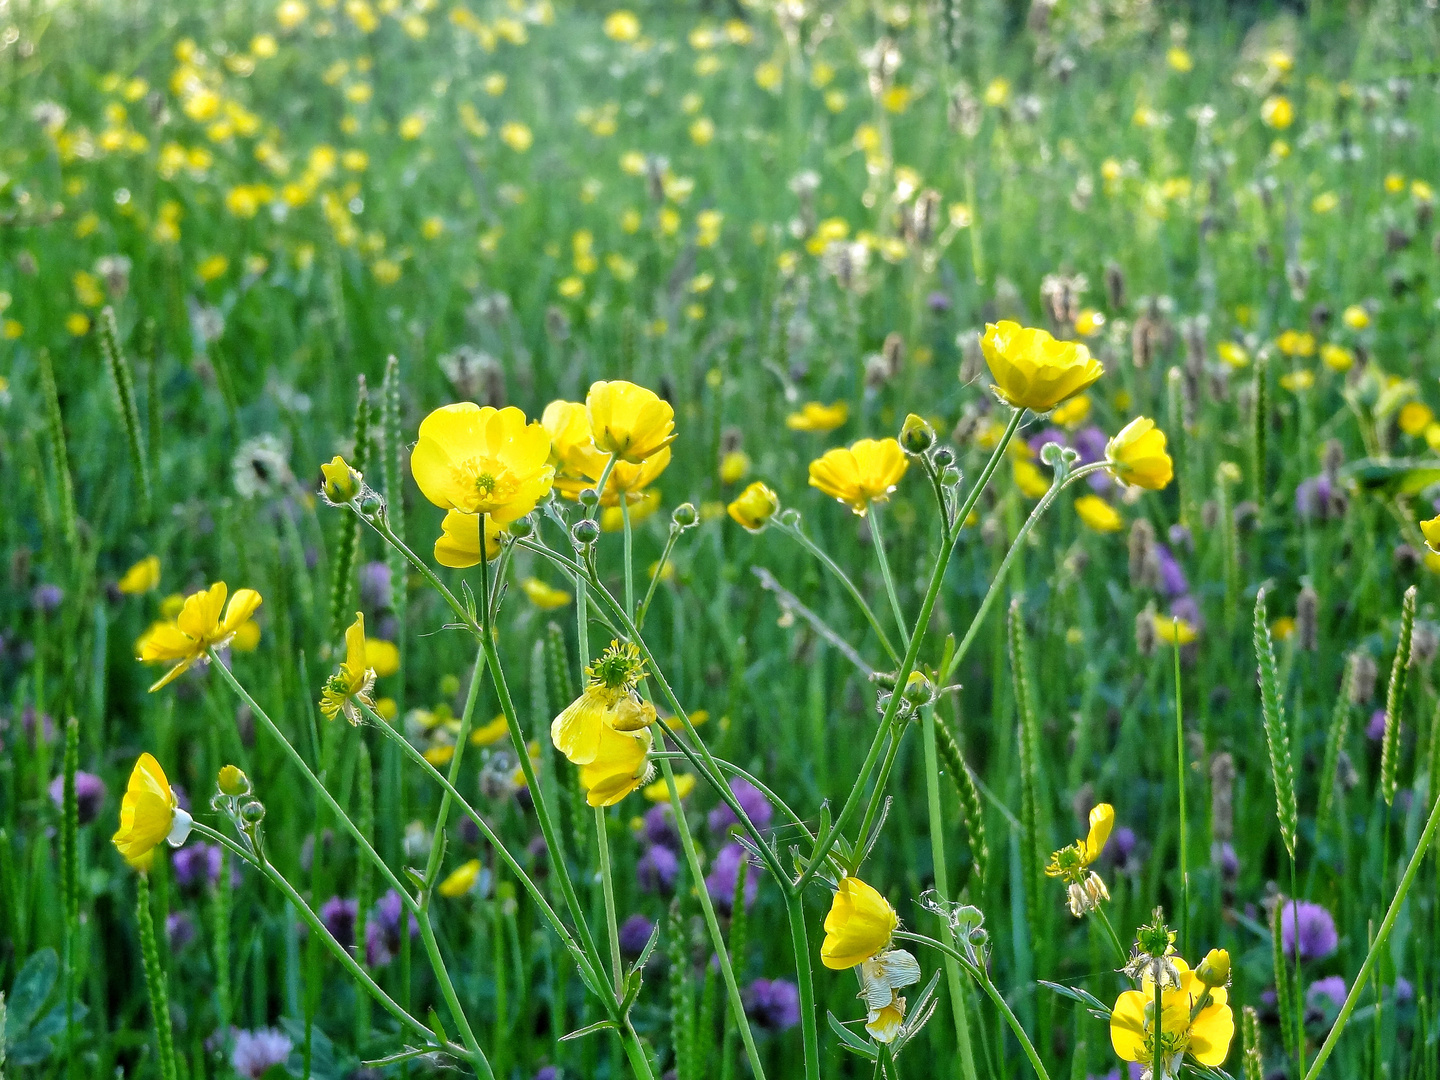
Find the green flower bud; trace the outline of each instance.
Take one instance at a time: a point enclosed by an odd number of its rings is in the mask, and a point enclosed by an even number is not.
[[[221,792],[228,796],[237,797],[249,794],[251,786],[247,776],[244,772],[234,765],[225,765],[218,773],[218,784]]]
[[[906,452],[915,455],[923,454],[934,445],[936,437],[934,430],[929,423],[916,414],[910,412],[905,419],[899,437],[899,441]]]

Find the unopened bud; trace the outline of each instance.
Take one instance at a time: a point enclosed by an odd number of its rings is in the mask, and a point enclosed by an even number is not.
[[[248,794],[251,790],[250,783],[245,773],[234,765],[225,765],[218,773],[218,784],[221,791],[227,796],[236,797]]]
[[[370,492],[361,500],[360,507],[361,513],[369,518],[375,517],[381,513],[385,506],[384,499],[376,493]]]
[[[600,526],[592,519],[581,519],[572,528],[571,533],[574,544],[579,547],[587,547],[594,544],[600,535]]]
[[[352,501],[361,492],[363,480],[362,474],[352,468],[339,454],[329,462],[321,465],[323,480],[322,492],[326,500],[333,505],[344,505]]]
[[[265,817],[265,807],[260,802],[252,800],[244,804],[240,808],[239,813],[242,820],[251,825],[260,823]]]
[[[930,424],[917,414],[911,413],[906,416],[899,437],[899,441],[906,452],[917,456],[926,452],[934,445],[936,436],[934,430]]]
[[[530,536],[534,530],[534,521],[529,515],[525,515],[506,526],[506,530],[514,537],[518,539]]]
[[[950,447],[942,446],[936,449],[932,456],[932,460],[937,468],[943,470],[954,464],[955,458],[954,452]]]
[[[581,490],[578,495],[578,501],[582,507],[592,508],[599,504],[600,498],[598,491],[593,488],[588,487]]]
[[[931,703],[935,700],[937,693],[935,686],[922,672],[914,671],[908,677],[903,695],[905,702],[914,707],[922,707]]]
[[[688,528],[696,524],[698,520],[698,512],[692,503],[686,502],[679,505],[672,514],[672,523],[680,528]]]
[[[726,507],[730,517],[744,528],[752,532],[759,532],[780,507],[778,496],[769,486],[759,481],[752,483],[734,500]]]
[[[1203,984],[1213,989],[1224,986],[1229,982],[1231,964],[1228,952],[1222,949],[1212,949],[1201,962],[1196,971],[1196,975]]]

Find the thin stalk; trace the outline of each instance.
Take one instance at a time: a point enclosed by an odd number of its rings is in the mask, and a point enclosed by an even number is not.
[[[1122,966],[1128,962],[1129,957],[1103,908],[1097,907],[1093,910],[1099,918],[1102,924]]]
[[[596,494],[596,503],[588,509],[586,515],[587,519],[593,518],[599,510],[601,503],[609,478],[618,459],[618,455],[611,454],[604,467],[595,488]],[[621,495],[622,501],[626,493],[622,492]]]
[[[1440,799],[1437,799],[1388,910],[1335,1022],[1303,1080],[1316,1080],[1356,1005],[1367,980],[1385,945],[1412,883],[1428,851],[1440,822]]]
[[[818,1032],[813,976],[802,899],[798,892],[787,890],[785,894],[786,908],[792,936],[792,949],[795,959],[799,997],[803,1055],[806,1080],[820,1080],[819,1065]]]
[[[622,491],[620,501],[623,526],[623,544],[625,614],[633,620],[635,610],[634,583],[632,550],[633,538],[627,499]]]
[[[484,649],[477,649],[466,700],[460,720],[460,729],[456,737],[454,752],[449,765],[449,781],[451,788],[459,778],[462,755],[469,738],[479,686],[485,662]],[[440,861],[443,856],[445,846],[441,841],[447,823],[452,801],[450,786],[443,791],[432,834],[433,840],[424,876],[426,890],[421,902],[421,907],[428,907],[432,895],[431,888],[438,874]],[[482,561],[484,556],[482,543]]]
[[[258,858],[228,836],[199,822],[192,824],[193,831],[224,847],[232,854],[253,866],[285,894],[312,932],[318,934],[320,939],[352,977],[356,979],[375,1000],[401,1023],[429,1041],[435,1034],[422,1022],[413,1016],[385,993],[345,947],[338,942],[325,924],[277,869],[264,858]]]
[[[849,872],[853,874],[857,871],[866,846],[865,842],[876,817],[884,790],[895,761],[906,727],[897,727],[892,730],[891,739],[861,822],[855,854],[855,863],[849,867]],[[894,693],[899,694],[901,689],[897,687]]]
[[[463,605],[425,562],[418,557],[394,532],[383,514],[368,518],[351,504],[355,512],[406,559],[445,600],[462,623],[478,637],[481,633],[481,627]],[[482,534],[481,542],[482,548],[484,543]]]
[[[869,521],[872,538],[886,591],[902,641],[906,641],[906,624],[885,550],[885,545],[880,523],[881,515],[879,504],[872,504],[869,509]]]
[[[1189,928],[1188,918],[1189,914],[1186,778],[1183,726],[1183,710],[1181,698],[1181,676],[1178,619],[1174,619],[1173,652],[1174,656],[1177,777],[1179,804],[1179,849],[1181,884],[1181,952],[1187,951],[1189,946],[1188,932]]]
[[[802,531],[798,523],[791,525],[777,519],[772,520],[772,527],[791,537],[820,561],[844,587],[860,609],[891,660],[898,664],[901,657],[880,625],[877,616],[847,574],[813,541]]]
[[[600,873],[609,938],[611,966],[615,993],[618,999],[624,992],[624,978],[618,931],[618,926],[609,850],[605,809],[602,805],[593,808],[598,842]]]
[[[493,1077],[489,1062],[475,1037],[458,999],[429,923],[428,915],[375,851],[363,834],[272,720],[211,650],[212,664],[280,744],[291,761],[303,774],[339,822],[399,896],[405,908],[416,916],[425,948],[443,996],[461,1035],[471,1062],[482,1076]]]
[[[1060,491],[1074,482],[1106,467],[1105,463],[1097,462],[1077,469],[1062,480],[1057,478],[1033,510],[1016,535],[965,635],[950,661],[949,665],[941,674],[942,684],[947,682],[966,654],[986,616],[994,599],[998,594],[1016,554],[1021,548],[1030,531],[1057,497]]]
[[[668,759],[661,759],[661,769],[665,780],[686,860],[721,970],[733,1019],[741,1035],[752,1071],[757,1080],[764,1080],[765,1073],[755,1045],[726,946],[703,875],[699,859],[675,782],[673,770]]]
[[[1033,1044],[1003,996],[995,986],[984,968],[973,963],[958,950],[927,936],[905,931],[896,931],[893,936],[898,939],[913,941],[936,949],[955,960],[992,1000],[1019,1042],[1039,1080],[1049,1080],[1049,1076]]]
[[[1290,858],[1291,902],[1295,919],[1295,944],[1293,961],[1294,971],[1294,982],[1296,1046],[1296,1076],[1303,1076],[1305,1060],[1304,1032],[1305,992],[1301,978],[1300,957],[1299,908],[1296,862],[1293,853]]]
[[[934,709],[933,704],[921,709],[922,729],[930,837],[935,891],[941,903],[949,902],[948,869],[944,839]],[[959,965],[947,954],[944,961],[963,1079],[977,1080],[968,1026],[968,1016],[961,986]],[[948,920],[942,919],[941,938],[947,945],[954,946],[953,929]]]
[[[656,565],[656,572],[651,575],[650,582],[635,617],[635,623],[638,628],[643,627],[646,615],[656,591],[664,570],[681,532],[679,528],[672,525],[668,533],[666,542],[659,561]]]

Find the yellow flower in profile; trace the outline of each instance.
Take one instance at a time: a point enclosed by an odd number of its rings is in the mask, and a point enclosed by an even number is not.
[[[846,876],[841,879],[824,923],[825,936],[821,949],[822,964],[833,970],[843,970],[857,966],[885,951],[898,924],[898,917],[888,901],[871,886],[854,876]]]
[[[876,439],[861,439],[848,448],[834,448],[809,464],[809,484],[850,507],[855,514],[864,517],[872,502],[885,501],[903,477],[908,467],[908,461],[896,438]]]
[[[150,753],[142,753],[134,766],[121,807],[119,828],[111,840],[130,865],[141,870],[148,869],[153,858],[153,849],[163,840],[175,847],[182,846],[190,831],[192,823],[191,815],[179,808],[178,801],[158,761]]]
[[[398,647],[392,642],[382,639],[364,639],[365,667],[372,669],[377,677],[385,677],[396,673],[400,667],[400,653]]]
[[[1050,479],[1028,458],[1015,458],[1012,466],[1015,483],[1023,495],[1029,498],[1036,499],[1043,497],[1050,489]]]
[[[348,504],[362,491],[363,475],[355,470],[339,455],[335,455],[330,462],[321,464],[322,480],[322,494],[328,503],[335,506]]]
[[[437,562],[446,567],[461,569],[478,565],[481,560],[479,536],[481,515],[464,513],[453,509],[448,511],[442,522],[442,534],[434,544],[434,554]],[[485,517],[485,561],[494,561],[501,552],[501,540],[506,534],[504,528],[489,517]]]
[[[586,397],[586,410],[594,447],[604,455],[613,455],[620,461],[638,465],[660,453],[675,439],[673,407],[649,389],[622,380],[594,382]]]
[[[531,603],[541,610],[547,611],[563,607],[570,603],[572,597],[570,593],[562,589],[554,587],[534,577],[529,577],[522,581],[521,588]]]
[[[1079,394],[1059,406],[1053,411],[1051,419],[1058,426],[1068,430],[1075,430],[1088,419],[1092,406],[1091,398],[1086,394]]]
[[[145,636],[139,657],[142,662],[172,663],[170,670],[149,689],[153,692],[165,686],[198,662],[207,662],[209,649],[225,646],[251,618],[262,601],[260,594],[253,589],[238,589],[226,606],[227,587],[224,582],[216,582],[207,590],[201,590],[187,597],[174,621],[155,626]]]
[[[1261,120],[1264,125],[1276,130],[1285,130],[1294,122],[1294,107],[1288,98],[1282,95],[1272,95],[1262,102],[1260,113]]]
[[[641,25],[637,16],[629,10],[621,9],[612,12],[606,17],[603,23],[603,31],[607,37],[618,42],[627,43],[633,42],[639,38],[641,31]]]
[[[527,423],[524,413],[516,407],[496,408],[464,402],[435,409],[420,425],[419,438],[411,457],[412,473],[422,492],[434,505],[471,514],[483,514],[505,525],[532,511],[538,501],[550,491],[555,469],[549,464],[550,436],[539,422]]]
[[[1427,545],[1432,552],[1440,554],[1440,516],[1420,522],[1420,529]]]
[[[749,456],[742,450],[736,450],[725,454],[720,463],[718,474],[722,484],[728,486],[739,482],[748,473],[751,463]]]
[[[791,430],[807,432],[827,433],[844,424],[849,416],[849,405],[842,401],[827,406],[815,401],[805,403],[799,411],[788,414],[786,418],[786,426]]]
[[[655,803],[667,802],[669,798],[669,788],[667,783],[663,778],[646,786],[642,791],[643,798]],[[676,792],[681,800],[687,798],[693,791],[697,783],[695,775],[688,773],[681,773],[674,776]]]
[[[1343,372],[1347,371],[1354,365],[1355,356],[1351,349],[1332,343],[1327,343],[1320,348],[1320,358],[1322,363],[1332,371]]]
[[[161,572],[161,564],[157,556],[152,555],[139,560],[128,569],[117,584],[118,591],[126,595],[140,595],[155,589],[159,584]]]
[[[328,679],[322,691],[319,707],[323,715],[331,721],[341,714],[354,725],[359,725],[361,715],[357,703],[373,708],[374,704],[371,694],[377,674],[369,664],[363,614],[357,612],[355,621],[346,631],[346,657],[339,670]]]
[[[639,493],[632,491],[625,496],[629,519],[632,526],[636,526],[651,516],[661,507],[661,493],[657,490],[652,489]],[[623,531],[626,513],[620,508],[618,497],[614,497],[614,505],[604,505],[599,518],[602,531],[609,533]],[[656,456],[668,462],[669,454],[668,449]],[[606,498],[602,503],[609,503],[613,500]]]
[[[1158,1033],[1154,1016],[1155,986],[1148,974],[1142,981],[1142,989],[1124,991],[1117,1000],[1109,1020],[1112,1045],[1120,1059],[1145,1065],[1157,1078],[1176,1077],[1186,1055],[1202,1066],[1216,1068],[1224,1062],[1234,1035],[1234,1021],[1225,986],[1208,986],[1178,957],[1170,958],[1180,975],[1180,984],[1162,989]]]
[[[595,761],[600,753],[605,730],[610,729],[632,734],[649,726],[656,718],[655,706],[639,698],[635,691],[645,672],[645,665],[633,643],[612,642],[599,659],[586,669],[587,685],[580,695],[552,721],[551,734],[553,744],[571,763],[583,766]]]
[[[1085,525],[1098,532],[1117,532],[1123,527],[1123,520],[1119,514],[1108,502],[1094,494],[1086,494],[1077,499],[1074,505],[1077,514]]]
[[[981,339],[982,351],[995,382],[994,388],[1005,401],[1018,408],[1028,408],[1036,412],[1047,412],[1061,402],[1093,384],[1103,373],[1103,365],[1091,355],[1087,347],[1079,343],[1058,341],[1043,329],[1022,327],[1011,320],[988,325]]]
[[[778,496],[770,487],[760,481],[754,481],[735,499],[726,508],[730,517],[744,528],[752,532],[760,532],[778,509],[780,505]]]
[[[492,745],[507,737],[509,733],[508,721],[503,713],[496,716],[489,722],[472,731],[469,742],[476,747],[484,747]]]
[[[1122,483],[1152,490],[1160,490],[1167,486],[1173,477],[1173,461],[1166,449],[1167,442],[1165,434],[1148,418],[1138,416],[1107,442],[1106,457],[1112,470]]]
[[[1156,613],[1153,617],[1153,624],[1158,641],[1168,645],[1188,645],[1197,640],[1198,632],[1194,626],[1184,619],[1172,616],[1166,616]]]
[[[472,859],[462,864],[449,874],[437,887],[437,891],[443,896],[450,899],[459,899],[474,890],[480,879],[482,866],[479,859]]]
[[[1217,353],[1222,362],[1234,369],[1240,369],[1245,367],[1249,364],[1250,358],[1246,349],[1240,344],[1230,341],[1221,341],[1217,346]]]
[[[647,728],[627,732],[606,725],[602,730],[594,759],[580,768],[579,781],[590,807],[601,807],[613,805],[649,782],[653,767],[648,758],[654,734]]]

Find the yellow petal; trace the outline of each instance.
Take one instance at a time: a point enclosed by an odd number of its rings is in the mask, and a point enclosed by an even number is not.
[[[821,950],[821,958],[826,967],[837,970],[853,967],[884,950],[898,924],[898,918],[886,899],[872,887],[854,876],[847,876],[840,881],[824,924],[826,935]]]
[[[1110,1032],[1113,1049],[1121,1059],[1132,1062],[1149,1060],[1146,1048],[1145,997],[1140,991],[1130,990],[1122,993],[1117,1000],[1111,1014]]]
[[[1094,862],[1100,855],[1112,830],[1114,819],[1114,810],[1110,804],[1098,804],[1089,813],[1089,831],[1084,844],[1084,861],[1086,865]]]

